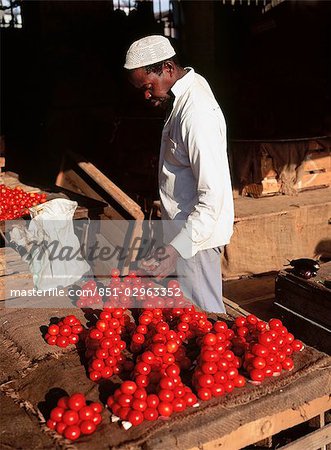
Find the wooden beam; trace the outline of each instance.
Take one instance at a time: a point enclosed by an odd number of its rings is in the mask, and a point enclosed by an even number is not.
[[[304,403],[297,408],[293,409],[288,409],[272,415],[264,417],[248,423],[244,424],[232,432],[220,438],[204,443],[200,442],[198,446],[189,450],[218,450],[222,449],[229,450],[238,450],[244,447],[255,443],[261,440],[306,421],[326,411],[331,408],[331,397],[328,395],[315,399],[307,403]],[[300,450],[307,448],[312,448],[305,446],[301,446]]]
[[[250,313],[239,306],[238,304],[223,296],[223,302],[226,307],[226,309],[228,309],[231,311],[229,312],[235,311],[236,315],[241,314],[239,315],[248,316]]]
[[[326,445],[331,443],[331,423],[303,437],[298,439],[295,441],[284,446],[279,448],[279,450],[304,450],[302,449],[316,450]]]
[[[68,152],[70,156],[82,170],[86,173],[113,198],[128,212],[136,219],[140,220],[144,220],[144,215],[139,205],[126,194],[110,180],[98,169],[91,163],[87,161],[81,156],[70,151]]]

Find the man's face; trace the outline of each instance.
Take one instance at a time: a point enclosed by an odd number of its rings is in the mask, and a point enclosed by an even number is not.
[[[149,74],[147,74],[144,68],[139,68],[133,70],[129,75],[129,81],[138,89],[143,93],[145,100],[146,100],[155,107],[161,106],[165,106],[170,97],[168,93],[172,84],[171,83],[171,77],[166,69],[159,75],[153,72]]]

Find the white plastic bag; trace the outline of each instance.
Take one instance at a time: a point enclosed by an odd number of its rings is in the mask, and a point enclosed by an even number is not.
[[[14,227],[10,234],[11,240],[25,249],[23,259],[28,263],[33,276],[34,286],[39,290],[47,290],[55,288],[59,286],[65,287],[74,283],[90,270],[90,267],[83,257],[81,251],[79,241],[74,232],[73,222],[72,218],[77,207],[77,202],[61,198],[57,198],[31,209],[31,213],[32,219],[29,224],[28,229],[22,229],[22,227]]]

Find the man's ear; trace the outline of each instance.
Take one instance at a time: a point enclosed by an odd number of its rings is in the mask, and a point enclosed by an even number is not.
[[[164,64],[164,68],[170,75],[171,77],[173,73],[175,68],[173,63],[170,61],[166,61]]]

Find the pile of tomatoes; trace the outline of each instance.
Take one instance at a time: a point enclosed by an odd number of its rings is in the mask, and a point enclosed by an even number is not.
[[[295,339],[293,334],[289,332],[283,324],[281,320],[273,318],[267,323],[259,320],[253,315],[236,318],[233,328],[235,336],[232,342],[234,351],[237,355],[241,355],[243,359],[243,367],[253,382],[257,383],[261,383],[266,377],[279,376],[283,370],[290,371],[294,368],[294,363],[292,357],[293,352],[302,351],[304,347],[301,341]]]
[[[303,344],[295,338],[278,319],[272,319],[267,323],[252,315],[236,318],[231,327],[224,321],[211,320],[205,312],[199,311],[182,295],[176,297],[160,297],[156,294],[139,296],[139,304],[146,307],[129,309],[123,305],[132,304],[130,296],[138,286],[147,289],[138,292],[147,292],[152,285],[150,280],[138,277],[134,272],[122,279],[114,269],[109,286],[117,286],[120,291],[126,290],[123,296],[113,295],[92,280],[83,285],[89,289],[76,301],[93,313],[94,320],[84,336],[85,353],[88,377],[97,383],[116,376],[123,380],[119,387],[107,398],[107,407],[112,411],[112,420],[120,420],[125,428],[139,425],[145,421],[154,421],[161,417],[168,417],[187,408],[199,406],[199,401],[205,401],[231,393],[235,389],[244,387],[246,382],[261,383],[265,378],[279,375],[284,370],[292,370],[294,366],[292,354],[303,349]],[[168,293],[180,288],[178,281],[170,280]],[[63,334],[68,319],[64,319],[58,333]],[[99,309],[90,310],[93,300]],[[48,329],[49,335],[58,330]]]
[[[59,399],[56,407],[51,410],[49,420],[45,423],[48,427],[70,440],[76,440],[82,435],[88,435],[93,433],[102,420],[101,412],[104,410],[101,404],[97,402],[86,403],[86,399],[83,393],[75,393],[70,396],[66,396]]]
[[[18,187],[14,188],[7,187],[3,184],[0,184],[0,220],[9,220],[16,219],[25,215],[29,213],[28,208],[35,206],[46,201],[46,194],[42,193],[29,193]]]
[[[98,381],[102,379],[108,379],[115,375],[122,373],[127,369],[132,369],[132,364],[128,367],[124,365],[125,359],[122,352],[126,349],[126,342],[122,339],[121,335],[125,329],[125,325],[131,321],[129,317],[122,308],[106,308],[99,313],[96,325],[89,330],[85,343],[86,345],[86,351],[85,355],[88,362],[88,368],[89,378],[93,381]]]
[[[45,339],[49,345],[55,345],[59,347],[65,348],[70,344],[78,344],[79,340],[79,336],[83,331],[83,327],[81,323],[77,317],[73,315],[68,315],[60,320],[57,324],[51,324],[48,328]]]

